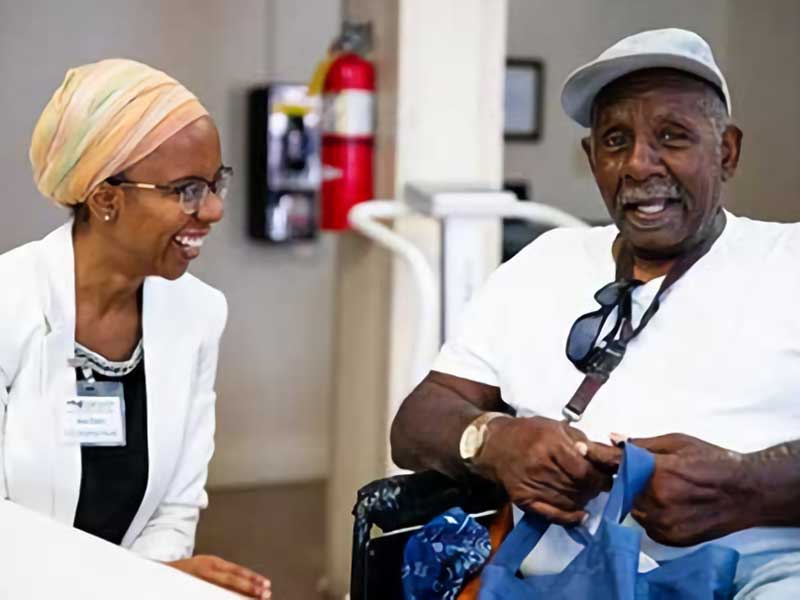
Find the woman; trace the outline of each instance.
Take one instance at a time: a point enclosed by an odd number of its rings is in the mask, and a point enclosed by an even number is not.
[[[151,558],[251,597],[269,598],[271,585],[263,576],[215,557],[192,557],[199,511],[208,504],[204,488],[213,445],[215,395],[213,390],[219,341],[228,312],[224,295],[185,272],[214,224],[220,220],[231,170],[221,164],[218,129],[193,94],[167,75],[135,61],[113,59],[71,69],[42,114],[34,130],[30,154],[36,185],[44,195],[72,211],[73,219],[43,239],[0,255],[0,279],[6,283],[0,298],[0,496]]]

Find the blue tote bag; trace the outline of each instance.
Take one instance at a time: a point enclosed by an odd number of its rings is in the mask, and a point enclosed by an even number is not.
[[[733,581],[739,556],[735,550],[720,546],[706,545],[688,555],[665,563],[646,573],[638,573],[641,532],[620,524],[630,511],[635,498],[643,489],[651,477],[655,464],[652,454],[631,444],[626,444],[623,459],[599,525],[593,535],[583,527],[567,528],[568,535],[585,546],[561,573],[521,577],[518,572],[524,559],[533,551],[550,524],[536,515],[526,514],[509,534],[490,563],[484,568],[481,578],[479,600],[595,599],[612,600],[728,600],[733,594]]]

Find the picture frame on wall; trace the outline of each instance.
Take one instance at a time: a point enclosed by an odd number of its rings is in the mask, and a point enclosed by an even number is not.
[[[506,63],[504,98],[504,137],[505,141],[534,142],[542,138],[544,75],[543,63],[539,59],[507,58]]]

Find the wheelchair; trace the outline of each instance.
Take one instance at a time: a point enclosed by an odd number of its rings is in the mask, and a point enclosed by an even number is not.
[[[435,517],[453,507],[458,506],[484,524],[509,502],[507,494],[500,486],[474,476],[464,480],[456,481],[434,471],[423,471],[417,473],[390,477],[373,481],[360,489],[352,513],[354,517],[350,593],[350,600],[403,600],[401,574],[405,544],[409,537]]]

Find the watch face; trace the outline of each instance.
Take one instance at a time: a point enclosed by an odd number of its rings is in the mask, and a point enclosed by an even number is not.
[[[481,431],[476,427],[470,424],[464,431],[461,438],[459,450],[462,459],[467,460],[474,458],[480,448],[482,441]]]

